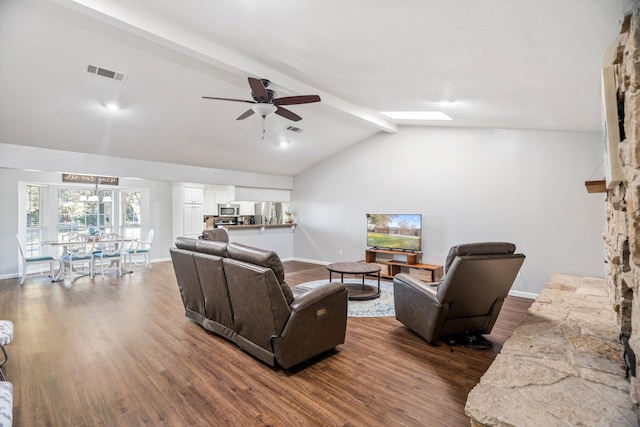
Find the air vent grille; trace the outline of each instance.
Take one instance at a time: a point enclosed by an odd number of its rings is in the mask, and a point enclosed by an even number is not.
[[[125,74],[103,68],[93,65],[88,64],[86,68],[86,71],[91,74],[120,82],[124,82],[126,76]]]
[[[303,130],[304,129],[293,126],[289,126],[285,129],[296,133],[301,133]]]

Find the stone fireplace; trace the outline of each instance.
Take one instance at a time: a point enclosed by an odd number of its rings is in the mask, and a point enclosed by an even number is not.
[[[640,355],[640,163],[640,5],[636,4],[632,14],[625,21],[619,38],[606,62],[610,62],[615,69],[621,139],[618,156],[621,168],[621,182],[616,186],[607,190],[607,230],[605,236],[606,256],[608,264],[608,285],[623,343],[627,345],[628,354],[627,361],[636,366],[629,366],[629,373],[637,372],[638,358],[631,355]],[[640,384],[637,377],[630,375],[630,398],[636,406],[640,405]]]

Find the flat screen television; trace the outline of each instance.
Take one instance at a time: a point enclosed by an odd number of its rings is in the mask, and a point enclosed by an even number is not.
[[[422,246],[421,241],[421,232],[422,218],[421,214],[367,214],[367,246],[375,248],[410,251],[421,251]]]

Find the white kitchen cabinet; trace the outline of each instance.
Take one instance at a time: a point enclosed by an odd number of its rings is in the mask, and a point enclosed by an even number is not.
[[[234,200],[236,200],[235,195],[234,186],[229,186],[217,185],[211,187],[215,193],[216,204],[222,204],[235,203]]]
[[[204,210],[203,206],[204,196],[204,186],[195,184],[177,183],[173,185],[173,194],[172,201],[173,207],[172,211],[173,215],[173,239],[181,236],[194,238],[201,234],[204,227]]]
[[[215,190],[207,188],[205,188],[204,193],[203,210],[205,215],[216,215],[218,214],[216,194]]]
[[[203,217],[204,215],[203,206],[196,204],[183,205],[183,235],[191,237],[196,236],[202,234],[204,227]]]
[[[239,202],[240,207],[239,212],[240,215],[255,215],[255,202],[251,201],[249,202]]]
[[[200,187],[183,187],[182,192],[183,190],[183,204],[203,204],[204,198],[204,188]]]

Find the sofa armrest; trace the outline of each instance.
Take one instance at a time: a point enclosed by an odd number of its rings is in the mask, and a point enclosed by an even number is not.
[[[294,293],[295,297],[293,302],[289,305],[293,312],[298,312],[311,305],[326,298],[328,296],[346,289],[342,283],[332,282],[321,286],[307,290],[302,293]]]
[[[292,311],[286,324],[280,336],[274,337],[272,341],[275,356],[279,365],[285,369],[333,348],[340,344],[344,343],[346,332],[348,295],[346,289],[342,283],[328,283],[317,288],[298,294],[290,306]]]

